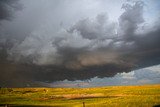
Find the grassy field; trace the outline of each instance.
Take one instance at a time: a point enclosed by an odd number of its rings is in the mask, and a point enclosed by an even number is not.
[[[3,105],[9,104],[10,107],[14,106],[15,107],[44,107],[50,107],[48,106],[57,107],[83,107],[83,101],[85,107],[159,107],[160,105],[160,85],[145,85],[143,86],[110,86],[106,87],[88,88],[1,88],[0,91],[0,107],[5,106]]]

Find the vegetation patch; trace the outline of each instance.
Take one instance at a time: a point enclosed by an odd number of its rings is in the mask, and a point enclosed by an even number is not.
[[[117,107],[156,107],[160,105],[160,85],[146,85],[142,86],[110,86],[106,87],[88,88],[1,88],[0,91],[0,107],[7,107],[6,104],[10,107],[83,107],[84,104],[85,106],[86,107],[100,107],[98,106]]]

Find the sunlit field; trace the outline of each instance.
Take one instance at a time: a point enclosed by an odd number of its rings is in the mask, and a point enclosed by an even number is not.
[[[43,106],[45,107],[49,106],[64,107],[68,106],[69,107],[95,107],[100,107],[98,106],[105,107],[155,107],[153,106],[158,107],[159,104],[160,106],[160,85],[146,85],[142,86],[109,86],[105,87],[89,88],[1,88],[0,91],[0,105],[6,107],[7,105],[10,106],[18,107],[22,106],[29,107],[35,106],[39,107]]]

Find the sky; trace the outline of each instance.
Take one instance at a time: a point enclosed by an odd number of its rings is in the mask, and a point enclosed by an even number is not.
[[[89,87],[99,87],[108,86],[125,85],[140,85],[155,84],[159,84],[160,80],[160,76],[159,78],[160,72],[160,65],[155,65],[157,66],[148,67],[141,69],[133,71],[126,73],[125,72],[121,73],[117,73],[114,77],[104,78],[103,79],[96,77],[92,78],[89,80],[83,81],[79,80],[73,81],[63,80],[65,81],[59,81],[51,83],[47,83],[41,82],[44,86],[55,87],[78,87],[82,88]]]
[[[41,86],[52,87],[90,87],[108,85],[128,85],[160,83],[160,76],[159,72],[160,68],[160,22],[159,24],[160,16],[160,0],[80,0],[14,0],[1,0],[0,3],[0,86],[5,87],[37,87]]]

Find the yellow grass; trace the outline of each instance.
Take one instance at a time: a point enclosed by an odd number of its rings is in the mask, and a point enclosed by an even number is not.
[[[83,101],[85,106],[86,107],[151,107],[155,106],[160,105],[160,86],[158,83],[157,85],[153,85],[135,86],[110,86],[106,87],[86,88],[1,88],[0,91],[0,104],[3,105],[10,104],[10,106],[24,106],[29,107],[40,106],[47,107],[45,106],[75,107],[83,107]]]

